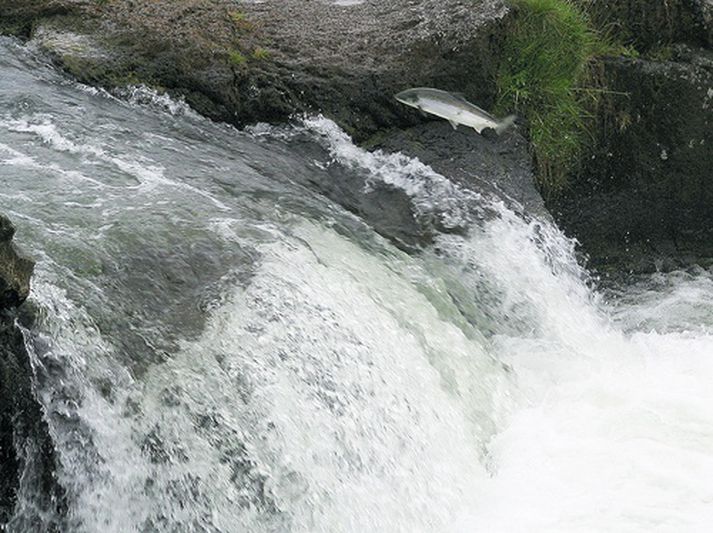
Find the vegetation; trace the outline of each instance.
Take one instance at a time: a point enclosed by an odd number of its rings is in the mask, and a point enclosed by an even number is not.
[[[228,56],[230,62],[234,65],[241,66],[247,64],[247,58],[239,51],[234,49],[234,50],[229,51]]]
[[[659,45],[652,48],[646,52],[645,57],[650,60],[655,61],[669,61],[673,59],[674,54],[673,49],[671,45]]]
[[[254,49],[252,55],[253,59],[260,60],[268,59],[270,57],[270,53],[268,50],[259,47]]]
[[[230,11],[228,15],[238,29],[243,30],[249,30],[253,29],[253,25],[251,21],[247,18],[246,14],[240,11],[234,10],[235,11]]]
[[[500,112],[515,111],[527,120],[541,189],[546,193],[553,193],[564,187],[569,173],[578,162],[589,139],[588,122],[602,92],[595,84],[591,66],[595,56],[622,51],[610,44],[608,40],[592,28],[587,15],[569,0],[512,0],[519,13],[513,30],[509,33],[505,47],[505,54],[498,73],[498,108]]]
[[[231,64],[237,66],[245,66],[251,60],[262,60],[269,58],[269,52],[261,48],[255,48],[250,52],[251,47],[248,43],[252,40],[246,35],[254,31],[254,26],[245,13],[241,11],[234,10],[228,12],[228,17],[232,21],[236,34],[234,40],[234,47],[227,49],[228,59]]]

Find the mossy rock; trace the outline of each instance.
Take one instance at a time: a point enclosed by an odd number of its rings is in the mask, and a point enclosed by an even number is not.
[[[615,263],[622,268],[635,270],[682,266],[692,263],[709,264],[713,258],[713,181],[710,176],[713,165],[713,66],[713,54],[676,45],[669,61],[654,61],[632,58],[610,58],[604,62],[604,73],[611,88],[616,92],[608,95],[593,129],[597,141],[584,159],[583,167],[572,179],[570,188],[559,197],[549,199],[549,205],[565,231],[579,239],[596,268]]]

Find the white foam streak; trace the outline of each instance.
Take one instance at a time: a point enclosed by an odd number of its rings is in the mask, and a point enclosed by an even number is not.
[[[272,127],[262,124],[247,129],[255,136],[269,136],[278,138],[289,139],[305,131],[309,133],[328,150],[334,161],[348,167],[362,170],[368,174],[366,186],[379,182],[401,189],[410,196],[417,210],[424,214],[430,214],[437,211],[445,227],[465,227],[472,221],[472,209],[477,210],[483,201],[479,194],[460,187],[415,158],[411,158],[399,153],[386,153],[380,150],[366,151],[356,146],[348,135],[331,120],[320,115],[302,117],[299,125],[289,129]]]
[[[182,99],[177,99],[172,97],[166,93],[160,93],[153,89],[144,85],[135,85],[115,90],[115,94],[120,98],[124,99],[132,105],[148,106],[168,113],[173,116],[189,116],[195,118],[201,117],[192,110],[190,106]]]
[[[0,121],[0,126],[6,127],[11,131],[22,133],[29,133],[38,137],[46,144],[59,151],[85,156],[99,160],[109,164],[135,180],[135,185],[124,184],[121,188],[130,190],[134,189],[142,193],[148,193],[161,186],[186,190],[205,198],[214,204],[218,209],[229,210],[227,206],[205,191],[182,182],[169,179],[165,177],[163,167],[151,164],[146,161],[129,161],[123,158],[110,154],[103,148],[88,144],[78,144],[61,134],[56,125],[52,123],[49,119],[45,118],[39,123],[22,120]],[[15,160],[6,162],[10,164],[21,164],[26,166],[33,163],[31,159],[15,156]]]

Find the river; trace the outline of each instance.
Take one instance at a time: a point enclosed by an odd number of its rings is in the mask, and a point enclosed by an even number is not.
[[[71,82],[32,51],[10,40],[0,40],[0,209],[17,225],[17,242],[37,260],[31,302],[39,311],[36,326],[25,332],[33,368],[35,392],[43,408],[59,461],[57,480],[67,494],[64,516],[38,515],[32,484],[25,483],[8,531],[56,530],[97,532],[201,531],[220,532],[590,532],[711,531],[713,516],[713,273],[698,268],[598,285],[576,262],[575,245],[552,224],[455,184],[413,158],[359,149],[331,120],[315,115],[278,128],[259,124],[242,131],[201,118],[183,104],[140,87],[115,96]],[[445,232],[418,252],[401,245],[370,218],[343,208],[332,186],[358,195],[384,184],[406,193],[416,216],[440,218],[442,227],[468,227],[468,232]]]

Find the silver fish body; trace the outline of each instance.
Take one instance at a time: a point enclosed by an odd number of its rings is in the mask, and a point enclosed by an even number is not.
[[[421,87],[406,90],[395,95],[396,100],[404,104],[418,109],[424,113],[428,113],[448,120],[455,130],[459,124],[472,128],[480,134],[485,129],[490,128],[500,134],[512,125],[515,119],[514,115],[499,120],[477,106],[465,100],[462,96],[437,89]]]

